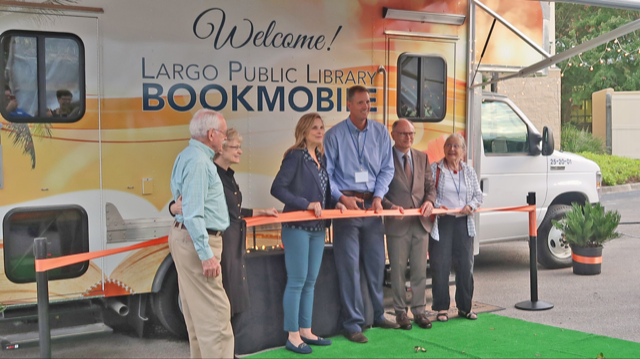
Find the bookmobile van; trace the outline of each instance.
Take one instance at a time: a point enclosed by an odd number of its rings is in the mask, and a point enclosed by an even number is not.
[[[35,308],[33,238],[47,237],[50,257],[121,247],[166,236],[172,220],[167,210],[171,197],[169,182],[174,158],[187,145],[189,120],[199,108],[217,109],[244,136],[242,162],[234,168],[247,207],[282,206],[268,194],[285,149],[293,142],[293,128],[303,112],[320,112],[328,128],[347,117],[347,88],[358,83],[370,88],[372,103],[371,118],[390,126],[398,117],[413,120],[416,130],[415,147],[428,153],[431,161],[442,159],[444,138],[455,131],[464,134],[468,141],[468,160],[476,169],[482,182],[486,207],[524,206],[527,192],[537,193],[540,263],[550,268],[568,266],[571,254],[560,233],[552,229],[549,220],[561,218],[571,202],[598,202],[601,176],[597,165],[579,156],[553,150],[553,133],[541,133],[506,96],[482,93],[476,46],[485,42],[494,16],[505,34],[513,22],[520,30],[506,42],[491,43],[482,63],[518,77],[539,71],[562,59],[548,56],[549,2],[494,0],[488,1],[458,0],[453,1],[351,0],[126,1],[85,0],[36,3],[1,0],[0,5],[0,84],[6,91],[1,103],[0,174],[0,302],[8,306],[3,318]],[[50,298],[53,304],[101,298],[123,314],[128,305],[133,323],[152,316],[178,336],[185,333],[179,305],[175,270],[166,244],[110,256],[51,271]],[[496,212],[479,215],[479,244],[528,238],[527,216],[520,213]],[[265,255],[277,246],[278,228],[260,228],[246,237],[251,254]],[[67,90],[65,102],[59,100],[60,90]],[[583,2],[604,5],[604,0]]]

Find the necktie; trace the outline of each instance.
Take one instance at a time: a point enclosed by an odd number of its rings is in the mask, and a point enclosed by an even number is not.
[[[410,181],[408,182],[412,182],[412,174],[411,167],[409,161],[408,154],[406,154],[403,156],[404,160],[404,170],[406,178]]]

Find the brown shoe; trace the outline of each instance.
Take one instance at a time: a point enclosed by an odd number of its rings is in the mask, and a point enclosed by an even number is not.
[[[350,333],[348,332],[343,335],[350,341],[356,343],[367,343],[369,339],[365,336],[364,336],[362,332],[356,332]]]
[[[414,322],[418,324],[420,327],[424,329],[428,329],[432,328],[432,324],[431,322],[424,313],[418,315],[414,315]]]
[[[408,330],[412,329],[412,326],[411,322],[407,316],[408,315],[404,312],[400,312],[402,313],[396,314],[396,322],[400,327],[401,329]]]
[[[384,320],[379,322],[375,322],[373,326],[376,327],[378,327],[384,329],[397,329],[401,327],[398,324],[385,319]]]

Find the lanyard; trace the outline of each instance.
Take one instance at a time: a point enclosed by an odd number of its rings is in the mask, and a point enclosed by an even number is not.
[[[461,179],[462,167],[459,172],[458,170],[459,177],[459,181],[457,186],[456,183],[452,174],[452,170],[448,169],[453,182],[454,186],[456,189],[457,193],[457,197],[460,203],[461,203],[460,195],[461,189]]]
[[[360,166],[360,168],[361,172],[363,168],[363,164],[362,160],[364,152],[367,136],[368,131],[365,132],[362,151],[359,148],[359,144],[356,142],[354,137],[350,129],[348,127],[348,131],[350,135],[356,149],[356,154],[357,154]]]

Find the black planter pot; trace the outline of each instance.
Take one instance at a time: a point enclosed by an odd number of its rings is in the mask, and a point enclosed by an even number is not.
[[[602,253],[603,246],[595,247],[572,247],[573,271],[574,274],[585,275],[595,275],[601,273]]]

